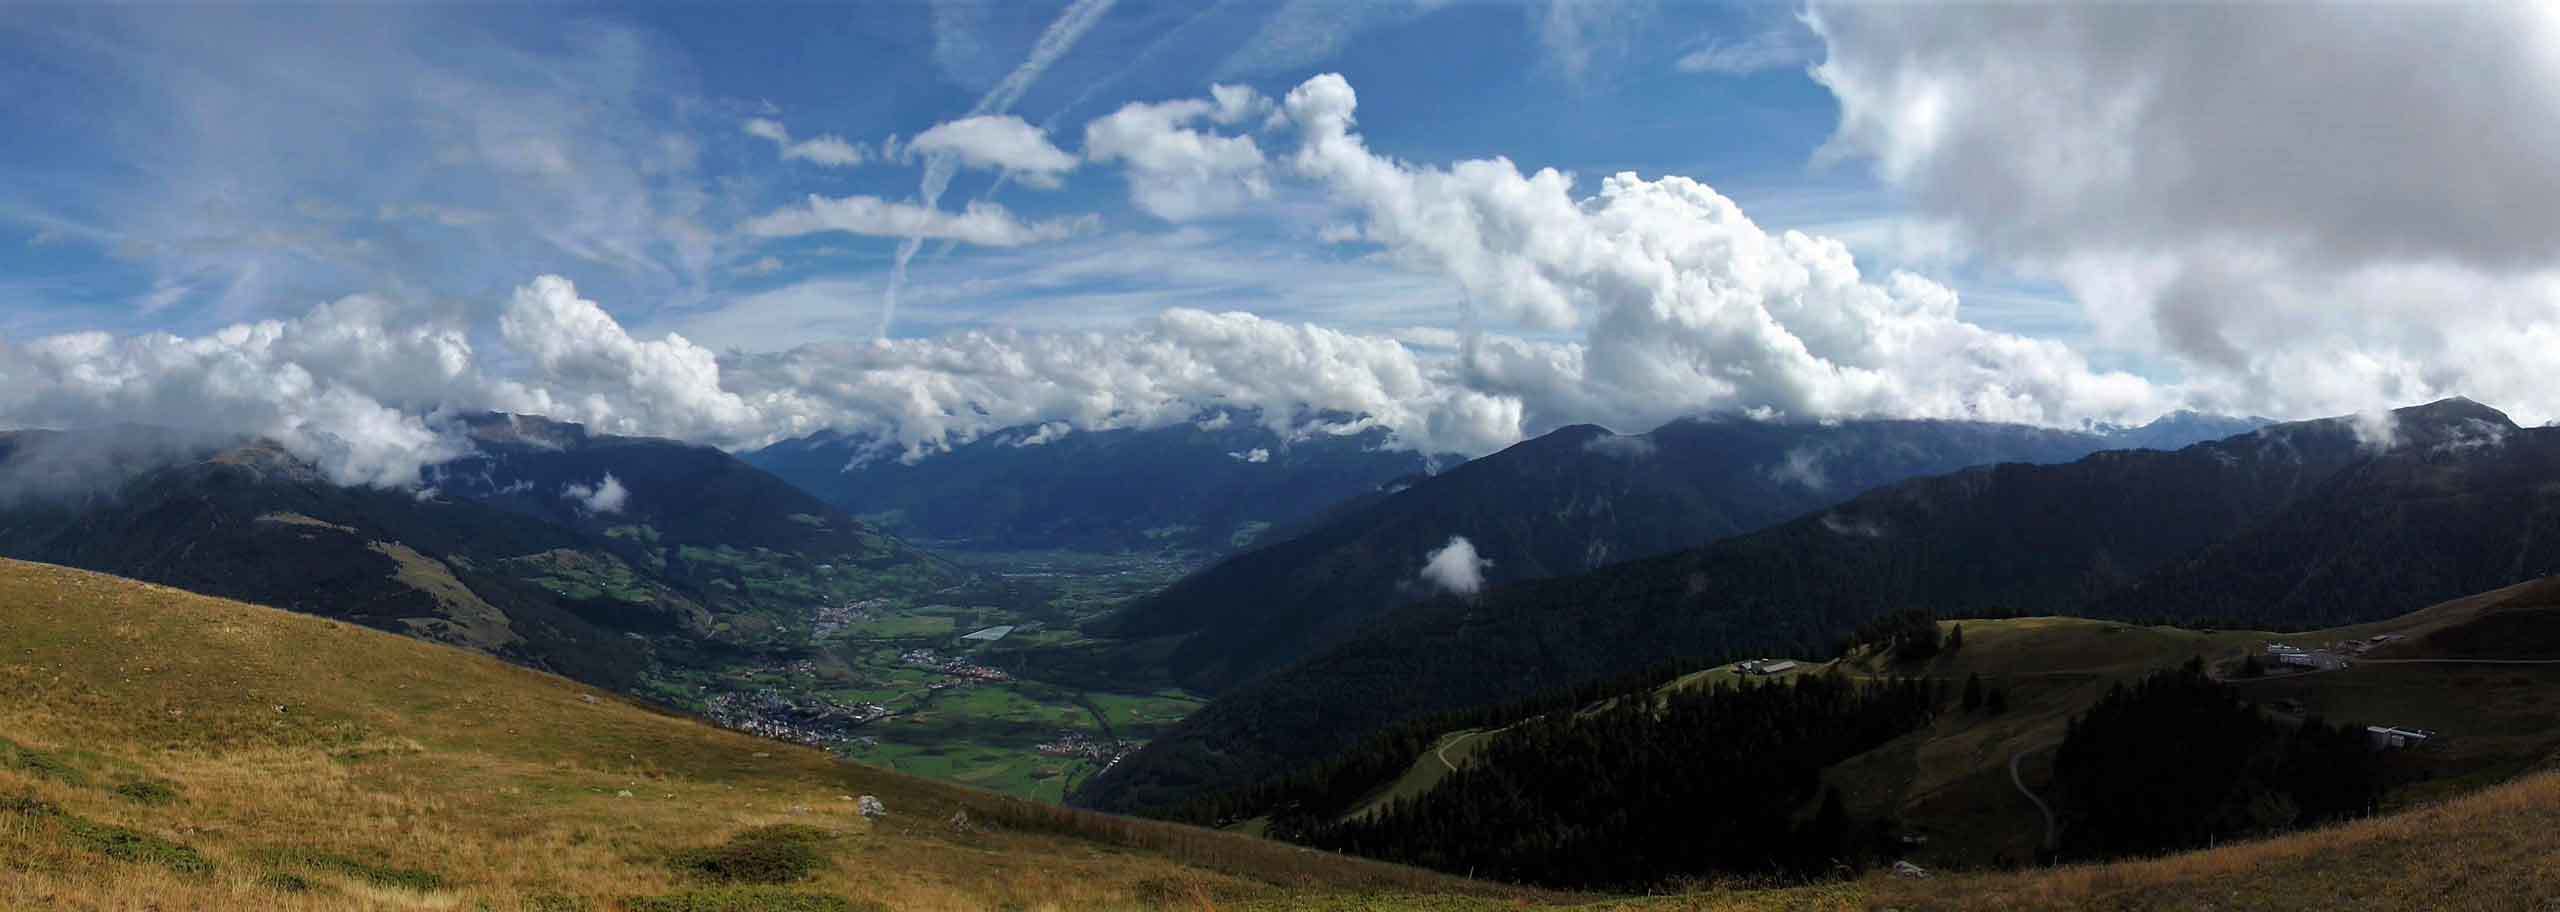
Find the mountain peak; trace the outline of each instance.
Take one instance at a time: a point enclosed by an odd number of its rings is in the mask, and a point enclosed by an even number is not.
[[[2428,403],[2394,410],[2393,415],[2403,423],[2420,422],[2429,426],[2450,426],[2465,422],[2484,422],[2506,429],[2517,429],[2517,425],[2503,412],[2462,396],[2455,396]]]

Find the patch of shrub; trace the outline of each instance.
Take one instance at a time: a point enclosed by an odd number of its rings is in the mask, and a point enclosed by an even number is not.
[[[525,908],[530,912],[590,912],[595,907],[585,898],[556,894],[536,894],[526,899]]]
[[[631,899],[625,904],[631,912],[891,912],[886,905],[872,901],[858,901],[836,896],[763,887],[722,887]]]
[[[87,785],[86,776],[57,757],[30,749],[4,738],[0,738],[0,768],[6,768],[37,777],[73,785]]]
[[[256,881],[260,886],[279,892],[291,894],[301,894],[310,892],[314,886],[310,881],[299,875],[288,872],[275,871],[260,875]]]
[[[30,795],[0,796],[0,812],[32,817],[50,817],[60,813],[60,809],[52,803]]]
[[[284,849],[272,853],[273,859],[281,865],[306,868],[349,877],[377,886],[425,892],[443,889],[450,884],[445,877],[433,871],[384,865],[311,849]]]
[[[67,834],[88,848],[115,860],[158,865],[181,874],[196,875],[210,873],[214,867],[212,862],[190,847],[146,833],[63,814]]]
[[[138,779],[124,782],[112,787],[111,791],[119,797],[144,805],[158,806],[172,803],[178,798],[178,791],[174,784],[164,780],[150,779]]]
[[[677,870],[708,881],[737,884],[786,884],[809,878],[823,862],[822,846],[834,836],[825,830],[799,825],[777,825],[749,829],[734,836],[721,845],[682,851],[671,857],[671,863]]]

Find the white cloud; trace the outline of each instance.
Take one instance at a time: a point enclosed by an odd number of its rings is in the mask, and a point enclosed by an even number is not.
[[[1013,441],[1010,445],[1017,448],[1040,446],[1062,439],[1072,433],[1073,425],[1063,421],[1042,422],[1033,432]]]
[[[1232,212],[1272,194],[1264,155],[1251,135],[1226,135],[1190,128],[1201,121],[1231,126],[1269,113],[1270,101],[1247,87],[1213,85],[1211,98],[1130,104],[1087,125],[1084,136],[1085,156],[1097,163],[1123,162],[1133,205],[1168,221],[1183,221]]]
[[[1184,421],[1214,422],[1230,409],[1253,409],[1275,432],[1296,433],[1296,418],[1307,408],[1367,415],[1393,431],[1401,445],[1432,452],[1482,453],[1520,439],[1521,405],[1515,400],[1466,389],[1444,364],[1427,361],[1395,341],[1237,313],[1216,313],[1176,308],[1121,333],[972,331],[931,338],[809,345],[778,353],[735,355],[726,363],[729,386],[768,412],[767,424],[777,432],[832,426],[871,429],[893,437],[911,456],[929,453],[1001,428],[1057,421],[1076,428],[1161,427]]]
[[[599,482],[592,485],[573,483],[564,486],[561,498],[574,502],[585,512],[598,515],[622,513],[628,504],[629,492],[612,473],[606,473]]]
[[[1627,58],[1653,18],[1653,4],[1642,0],[1547,0],[1542,11],[1532,8],[1547,63],[1571,80],[1582,80],[1596,63]]]
[[[1004,171],[1026,185],[1041,188],[1058,188],[1062,175],[1078,167],[1078,159],[1053,145],[1043,130],[1013,115],[980,115],[942,123],[922,132],[906,143],[901,154],[909,156],[946,157],[970,167]]]
[[[2560,183],[2560,8],[2547,4],[2391,5],[2244,4],[2148,5],[1976,5],[1935,9],[1821,2],[1809,16],[1829,51],[1815,76],[1838,97],[1841,115],[1828,155],[1861,158],[1925,212],[1959,226],[1978,255],[2060,285],[2083,305],[2101,343],[2155,360],[2185,377],[2191,397],[2206,408],[2273,414],[2352,412],[2459,393],[2546,415],[2560,410],[2560,393],[2546,381],[2560,359]]]
[[[1061,240],[1095,229],[1099,222],[1095,216],[1030,222],[1021,221],[1001,205],[977,201],[957,213],[865,195],[834,198],[812,195],[801,205],[782,209],[750,219],[742,227],[747,234],[762,237],[785,237],[827,232],[841,232],[871,236],[951,240],[980,246],[1007,247]]]
[[[2371,409],[2354,414],[2349,422],[2361,448],[2376,451],[2390,451],[2402,444],[2397,415],[2389,409]]]
[[[1493,561],[1479,556],[1471,541],[1462,536],[1453,536],[1444,546],[1427,554],[1420,575],[1422,580],[1458,595],[1473,596],[1484,586],[1484,571],[1492,566]]]
[[[1633,428],[1700,411],[1764,409],[1795,417],[1889,416],[1964,418],[2050,424],[2154,416],[2173,398],[2130,373],[2098,371],[2063,344],[1995,332],[1962,320],[1953,290],[1900,271],[1871,281],[1840,242],[1791,231],[1772,235],[1751,222],[1731,200],[1688,178],[1618,174],[1603,180],[1594,196],[1576,199],[1571,177],[1549,169],[1526,175],[1505,159],[1462,161],[1444,168],[1409,164],[1373,154],[1352,128],[1356,97],[1347,81],[1328,73],[1289,92],[1283,109],[1302,139],[1289,164],[1363,219],[1360,234],[1400,264],[1444,274],[1465,291],[1480,318],[1547,331],[1584,330],[1579,343],[1535,343],[1489,336],[1471,339],[1461,358],[1469,387],[1524,400],[1535,427],[1582,420]]]
[[[694,439],[722,440],[754,435],[761,419],[756,409],[735,393],[723,389],[721,369],[713,353],[673,333],[654,341],[635,340],[596,302],[582,298],[567,279],[546,275],[516,290],[498,325],[510,348],[531,358],[539,385],[503,382],[492,387],[506,397],[531,407],[505,409],[573,420],[610,433],[650,433]]]
[[[1257,447],[1246,450],[1240,451],[1232,451],[1227,455],[1236,460],[1252,464],[1261,464],[1269,462],[1271,454],[1267,448]]]
[[[402,486],[416,483],[419,466],[460,456],[469,450],[464,440],[430,427],[418,414],[395,406],[433,400],[470,385],[470,346],[458,327],[423,324],[402,328],[381,326],[388,304],[360,296],[322,306],[303,319],[235,325],[196,339],[157,334],[123,337],[86,333],[40,338],[17,346],[0,340],[0,426],[89,426],[123,422],[258,434],[274,439],[342,484]]]
[[[774,142],[782,159],[804,161],[828,167],[851,167],[860,165],[871,158],[870,147],[831,134],[795,141],[784,123],[768,118],[752,118],[745,122],[743,129],[747,134]]]

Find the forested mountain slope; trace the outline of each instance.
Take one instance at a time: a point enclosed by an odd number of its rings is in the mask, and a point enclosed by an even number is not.
[[[2540,529],[2551,493],[2520,499],[2494,496],[2560,444],[2560,431],[2517,428],[2497,412],[2461,399],[2392,412],[2389,422],[2344,418],[2279,425],[2174,452],[2112,450],[2061,466],[1993,465],[1895,485],[1758,533],[1581,575],[1498,587],[1475,598],[1442,597],[1382,619],[1336,647],[1229,694],[1090,785],[1081,799],[1107,807],[1164,813],[1203,793],[1271,776],[1339,750],[1399,719],[1512,700],[1669,661],[1772,654],[1827,655],[1854,626],[1892,611],[1923,607],[1944,616],[2100,613],[2132,617],[2225,617],[2259,626],[2377,618],[2539,574],[2555,558],[2541,551],[2518,558],[2515,541],[2497,541],[2497,560],[2462,559],[2481,539],[2410,534],[2424,526],[2360,530],[2350,542],[2402,542],[2422,552],[2402,558],[2464,569],[2384,590],[2338,593],[2315,604],[2214,600],[2133,602],[2120,598],[2166,567],[2179,580],[2216,548],[2256,548],[2245,572],[2292,580],[2316,579],[2355,552],[2327,539],[2282,539],[2296,517],[2350,509],[2343,501],[2369,496],[2347,476],[2426,478],[2429,491],[2482,491],[2481,497],[2415,499],[2432,507],[2376,514],[2387,527],[2473,508],[2481,522]],[[2530,537],[2560,543],[2560,529]]]
[[[1757,530],[1892,482],[1984,464],[2063,462],[2117,446],[2126,438],[2181,444],[2247,430],[2257,422],[2180,413],[2142,428],[2082,432],[1976,422],[1916,421],[1783,422],[1730,418],[1683,420],[1639,435],[1618,435],[1592,425],[1562,429],[1474,461],[1366,503],[1351,505],[1288,539],[1229,558],[1127,609],[1103,629],[1125,639],[1181,637],[1169,660],[1174,674],[1193,689],[1221,690],[1304,657],[1401,604],[1428,599],[1437,591],[1417,576],[1427,554],[1462,536],[1485,561],[1484,579],[1497,583],[1568,575]]]

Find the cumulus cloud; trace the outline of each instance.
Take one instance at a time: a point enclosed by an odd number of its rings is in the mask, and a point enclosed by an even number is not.
[[[1232,459],[1251,464],[1261,464],[1269,462],[1271,454],[1267,448],[1257,447],[1248,450],[1238,451],[1233,451],[1228,454]]]
[[[657,340],[635,339],[598,303],[580,297],[572,282],[557,276],[544,276],[516,290],[499,322],[500,336],[513,350],[531,358],[539,381],[533,385],[507,380],[491,384],[492,398],[518,405],[505,411],[546,415],[577,421],[607,432],[661,434],[692,439],[723,440],[753,435],[762,416],[742,398],[722,387],[722,371],[714,354],[674,333]]]
[[[2054,424],[2156,415],[2171,396],[2130,373],[2097,370],[2066,345],[1987,330],[1963,319],[1953,290],[1902,271],[1873,279],[1861,273],[1845,244],[1797,232],[1769,233],[1750,221],[1735,203],[1703,184],[1681,177],[1609,176],[1592,196],[1576,198],[1573,178],[1551,169],[1524,174],[1506,159],[1462,161],[1444,168],[1406,163],[1372,153],[1353,128],[1357,97],[1346,80],[1327,73],[1288,92],[1282,109],[1302,140],[1288,164],[1361,217],[1360,236],[1398,262],[1445,275],[1465,291],[1480,317],[1549,331],[1582,329],[1580,343],[1540,344],[1487,337],[1471,339],[1461,358],[1471,386],[1537,403],[1532,424],[1562,418],[1638,427],[1698,411],[1759,409],[1795,417],[1875,415],[1963,418]]]
[[[623,512],[628,502],[629,492],[612,473],[606,473],[596,484],[571,483],[563,487],[561,498],[576,503],[581,510],[594,515],[617,514]]]
[[[343,484],[397,486],[415,484],[420,466],[468,453],[468,443],[391,404],[429,401],[471,384],[471,347],[459,326],[425,324],[396,328],[381,325],[391,306],[376,298],[356,297],[321,306],[302,319],[234,325],[198,338],[156,334],[122,337],[93,332],[47,337],[17,345],[0,340],[0,426],[76,427],[128,422],[190,429],[252,433],[275,439]]]
[[[1471,541],[1462,536],[1453,536],[1444,546],[1427,554],[1420,575],[1423,581],[1462,596],[1474,596],[1484,586],[1484,571],[1492,566],[1492,561],[1479,556]]]
[[[2103,344],[2155,357],[2186,377],[2192,397],[2208,408],[2271,414],[2337,413],[2463,392],[2544,416],[2560,411],[2560,392],[2544,381],[2560,363],[2560,187],[2560,53],[2560,8],[2547,4],[2397,5],[2222,4],[2164,6],[2096,4],[1980,5],[1934,9],[1819,1],[1808,16],[1829,52],[1814,74],[1839,100],[1841,120],[1825,154],[1862,160],[1924,210],[1961,228],[1970,247],[2018,272],[2056,282],[2082,303]]]
[[[784,124],[770,118],[752,118],[745,122],[743,129],[748,134],[774,143],[783,159],[804,161],[828,167],[849,167],[861,165],[871,157],[870,147],[830,134],[795,141]]]
[[[764,237],[787,237],[826,232],[839,232],[870,236],[947,240],[989,247],[1008,247],[1062,240],[1094,229],[1099,223],[1095,216],[1025,222],[999,204],[974,201],[959,213],[865,195],[834,198],[812,195],[802,204],[751,218],[742,227],[749,234]]]
[[[905,145],[903,154],[910,156],[946,157],[968,167],[1005,171],[1022,184],[1044,189],[1059,187],[1062,175],[1077,168],[1079,160],[1052,144],[1043,130],[1014,115],[980,115],[942,123],[920,133]]]
[[[1269,114],[1270,100],[1246,86],[1215,85],[1211,98],[1128,104],[1112,114],[1089,123],[1085,131],[1085,156],[1096,163],[1123,162],[1132,203],[1156,217],[1178,222],[1231,212],[1272,195],[1264,154],[1251,135],[1226,135],[1194,128],[1199,124],[1234,125]]]
[[[1520,439],[1521,403],[1465,387],[1447,364],[1424,358],[1394,340],[1239,313],[1218,313],[1176,308],[1121,332],[970,331],[931,338],[814,344],[781,352],[734,355],[725,362],[728,386],[773,415],[794,415],[806,427],[859,427],[890,435],[913,457],[1002,428],[1056,421],[1080,428],[1162,427],[1189,421],[1214,429],[1235,420],[1229,409],[1258,411],[1266,427],[1285,436],[1299,434],[1301,416],[1312,410],[1367,416],[1368,423],[1392,429],[1398,445],[1434,452],[1482,453]],[[777,430],[795,422],[768,418]]]

